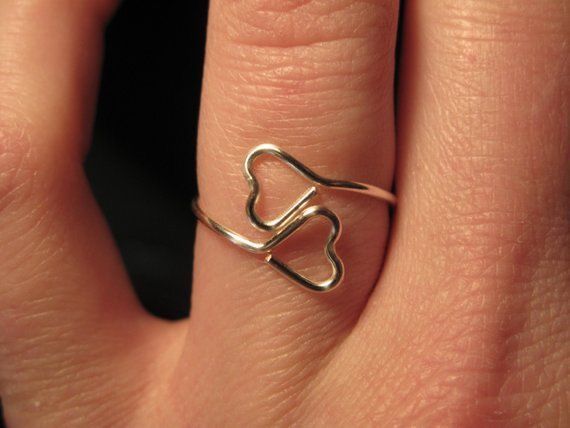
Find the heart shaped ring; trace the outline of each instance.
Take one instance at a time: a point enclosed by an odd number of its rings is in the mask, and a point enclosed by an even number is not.
[[[337,215],[329,209],[320,205],[307,206],[322,188],[354,192],[379,199],[392,205],[396,205],[396,198],[392,193],[372,185],[357,182],[329,179],[318,174],[286,152],[273,144],[262,144],[250,151],[245,158],[243,172],[250,189],[246,204],[246,214],[254,227],[272,233],[266,241],[260,242],[254,241],[216,222],[203,211],[199,204],[198,198],[194,199],[192,206],[196,217],[210,229],[239,247],[251,253],[264,255],[264,261],[288,279],[310,291],[323,292],[330,291],[342,283],[344,276],[344,266],[336,251],[335,246],[342,232],[342,224]],[[256,213],[256,205],[259,199],[260,185],[253,171],[254,160],[263,155],[270,155],[280,160],[304,178],[311,184],[299,198],[281,214],[272,220],[264,220]],[[331,229],[324,247],[324,252],[331,266],[331,273],[327,279],[322,281],[313,281],[274,256],[273,250],[294,234],[311,219],[320,217],[331,222]]]

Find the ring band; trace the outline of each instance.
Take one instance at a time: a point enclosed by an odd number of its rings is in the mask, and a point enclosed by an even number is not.
[[[247,154],[244,164],[243,173],[250,190],[246,205],[246,214],[254,228],[273,233],[268,240],[260,242],[251,240],[213,220],[200,207],[198,198],[193,200],[192,209],[197,218],[210,229],[239,247],[251,253],[263,255],[266,262],[289,280],[311,291],[322,292],[330,291],[342,283],[344,276],[344,264],[336,252],[335,246],[342,233],[342,224],[336,213],[321,205],[314,205],[307,207],[310,201],[316,196],[321,188],[353,192],[376,198],[395,206],[397,200],[394,194],[378,187],[363,183],[330,179],[320,176],[295,158],[275,145],[263,144],[254,148]],[[313,281],[296,271],[273,255],[272,251],[315,216],[327,219],[331,224],[331,231],[328,236],[324,251],[332,269],[331,275],[325,281]],[[280,160],[312,184],[284,213],[271,220],[262,220],[256,212],[256,206],[259,199],[260,188],[259,183],[253,171],[253,162],[261,155],[270,155]]]

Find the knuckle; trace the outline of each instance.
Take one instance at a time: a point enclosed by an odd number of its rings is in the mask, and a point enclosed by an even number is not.
[[[243,0],[230,2],[223,11],[220,22],[225,25],[227,38],[236,42],[258,46],[293,48],[350,38],[372,37],[388,29],[394,31],[397,18],[397,7],[392,0],[369,1],[337,0],[328,1],[310,0],[294,0],[290,1],[272,0]]]
[[[226,133],[235,134],[243,139],[256,138],[260,130],[279,139],[285,129],[302,138],[313,133],[315,128],[331,130],[331,134],[322,138],[340,140],[355,132],[355,122],[372,124],[371,119],[388,108],[391,101],[393,62],[397,17],[397,8],[392,1],[305,0],[283,2],[279,0],[247,0],[237,1],[221,0],[213,4],[215,18],[211,23],[207,72],[209,99],[223,100],[223,106],[205,106],[205,116],[215,128],[220,126],[219,118],[232,123],[224,123]]]
[[[244,83],[251,95],[256,89],[261,97],[266,92],[288,95],[328,90],[332,87],[338,87],[339,77],[346,81],[347,75],[367,75],[378,74],[378,67],[387,53],[392,51],[394,43],[375,43],[381,39],[392,40],[396,37],[386,37],[388,30],[395,35],[396,8],[390,8],[378,2],[336,0],[332,2],[306,1],[281,2],[248,0],[229,3],[231,7],[223,8],[214,24],[214,32],[223,43],[214,43],[214,52],[220,52],[225,66],[217,68],[224,78]],[[354,84],[366,84],[367,82],[358,81]]]

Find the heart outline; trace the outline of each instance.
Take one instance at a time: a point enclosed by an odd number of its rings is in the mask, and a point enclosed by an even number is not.
[[[326,207],[317,205],[307,208],[284,227],[273,234],[267,241],[261,242],[251,240],[229,228],[225,227],[208,216],[201,208],[196,198],[191,206],[198,219],[208,227],[242,249],[252,253],[265,255],[265,262],[284,276],[310,291],[323,292],[331,291],[343,281],[345,271],[343,262],[336,252],[336,244],[342,234],[342,225],[337,215]],[[272,251],[294,234],[311,219],[320,216],[324,217],[330,222],[332,227],[327,239],[324,252],[332,268],[332,274],[324,281],[315,282],[300,274],[273,255]]]
[[[281,229],[313,199],[317,193],[317,187],[313,185],[303,192],[301,196],[289,207],[280,215],[271,220],[263,220],[257,213],[256,208],[260,195],[260,187],[259,182],[253,170],[254,161],[259,157],[263,155],[270,155],[276,158],[308,180],[310,181],[315,174],[291,156],[284,152],[276,146],[269,144],[263,144],[258,146],[249,152],[245,159],[243,173],[249,187],[249,193],[246,204],[246,213],[253,225],[260,230],[269,231],[273,231]]]
[[[289,154],[273,144],[261,144],[252,149],[247,155],[244,162],[243,173],[249,187],[249,192],[246,204],[246,213],[252,224],[258,229],[268,231],[275,231],[283,227],[309,203],[317,194],[318,188],[323,187],[331,189],[349,191],[374,197],[383,200],[392,205],[396,205],[396,197],[391,193],[378,187],[358,182],[331,179],[321,176]],[[276,158],[313,184],[289,207],[280,215],[272,220],[264,220],[257,214],[256,207],[259,200],[260,192],[259,182],[253,170],[254,160],[263,155],[269,155]]]
[[[252,225],[261,230],[274,232],[266,242],[253,241],[210,218],[200,207],[197,198],[193,199],[192,209],[199,220],[212,230],[244,250],[257,254],[264,254],[266,263],[290,280],[311,291],[326,292],[339,286],[344,278],[344,264],[336,252],[336,244],[342,232],[342,225],[337,215],[326,207],[319,205],[306,207],[315,196],[320,187],[347,191],[373,197],[396,206],[397,200],[395,195],[381,188],[364,183],[329,179],[319,175],[289,154],[273,144],[262,144],[251,150],[244,161],[243,173],[249,187],[249,192],[246,204],[246,213]],[[278,245],[287,239],[312,218],[318,216],[322,216],[328,219],[332,226],[324,248],[325,254],[332,268],[332,272],[328,279],[318,282],[313,281],[302,275],[274,256],[272,252]],[[259,183],[253,171],[253,164],[256,158],[267,154],[276,157],[307,180],[313,183],[291,206],[273,220],[265,221],[256,213],[256,205],[259,199],[260,189]]]
[[[326,292],[330,291],[339,285],[342,281],[344,277],[344,265],[341,259],[336,252],[336,244],[340,238],[342,231],[342,225],[337,215],[327,208],[323,206],[316,205],[305,209],[290,223],[274,235],[277,241],[271,248],[274,248],[283,242],[295,233],[309,221],[318,216],[324,217],[330,221],[332,227],[325,244],[324,252],[332,269],[332,273],[326,280],[317,282],[313,281],[301,274],[273,255],[272,250],[268,250],[265,260],[270,266],[286,277],[309,290],[319,292]]]

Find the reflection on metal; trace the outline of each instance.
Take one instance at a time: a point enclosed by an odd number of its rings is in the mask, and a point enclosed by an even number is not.
[[[252,253],[265,255],[264,261],[288,279],[309,290],[319,292],[327,292],[341,284],[344,277],[344,265],[336,253],[335,246],[342,233],[342,223],[336,214],[322,205],[307,206],[322,188],[334,189],[358,193],[376,198],[393,205],[396,205],[396,198],[392,193],[371,185],[357,182],[328,179],[319,175],[289,154],[273,144],[263,144],[256,147],[246,155],[243,172],[250,190],[246,205],[246,213],[252,225],[261,230],[273,232],[267,241],[259,242],[253,241],[215,221],[202,210],[197,199],[193,200],[193,210],[198,219],[209,228],[242,249]],[[284,213],[271,220],[262,220],[255,210],[260,191],[259,183],[253,171],[254,160],[263,155],[270,155],[280,160],[307,180],[313,184]],[[309,221],[319,217],[330,221],[331,229],[324,248],[324,252],[332,268],[330,276],[325,281],[314,281],[304,276],[273,255],[273,250]]]

